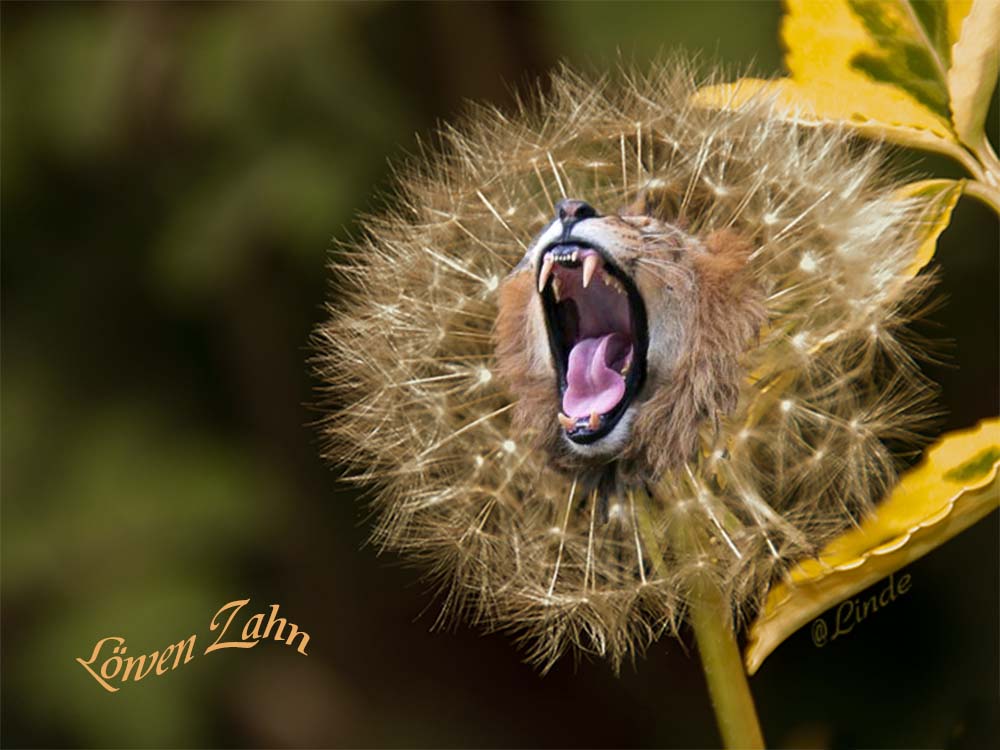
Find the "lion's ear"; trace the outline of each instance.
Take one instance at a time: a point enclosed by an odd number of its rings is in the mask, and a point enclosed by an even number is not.
[[[719,230],[708,235],[703,242],[708,252],[697,257],[695,262],[704,285],[727,287],[742,285],[746,280],[737,274],[744,268],[751,252],[751,244],[731,230]]]
[[[677,223],[679,204],[679,197],[675,190],[662,186],[658,187],[647,186],[641,189],[632,202],[628,204],[618,212],[620,216],[648,216],[663,221]]]
[[[632,216],[644,216],[649,215],[648,211],[649,207],[649,195],[647,190],[643,190],[635,197],[633,201],[619,210],[619,216],[625,217]]]

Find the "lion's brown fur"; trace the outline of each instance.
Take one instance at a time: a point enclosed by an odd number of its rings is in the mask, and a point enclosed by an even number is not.
[[[677,243],[660,241],[640,250],[657,263],[651,267],[640,260],[632,264],[633,277],[646,303],[650,325],[671,306],[671,319],[687,330],[679,332],[682,345],[673,368],[650,367],[646,384],[636,401],[637,413],[630,435],[619,455],[591,458],[574,453],[563,442],[558,421],[559,395],[548,353],[544,330],[533,316],[541,316],[531,266],[524,266],[502,284],[495,335],[497,374],[517,400],[512,426],[538,449],[548,451],[556,465],[573,470],[620,459],[627,473],[642,474],[672,469],[690,458],[697,448],[699,430],[707,420],[717,420],[735,407],[741,379],[746,377],[739,360],[765,318],[760,292],[753,285],[745,268],[750,246],[733,232],[719,231],[679,249]]]
[[[538,304],[532,271],[526,268],[509,277],[501,286],[498,317],[495,330],[496,350],[496,369],[499,378],[518,399],[513,416],[513,429],[532,442],[537,448],[547,450],[558,460],[562,453],[559,448],[559,433],[556,412],[558,408],[558,391],[553,373],[540,363],[531,361],[538,351],[538,342],[531,339],[539,333],[532,330],[532,306]],[[547,342],[540,343],[547,348]]]
[[[706,252],[691,255],[695,278],[692,314],[684,349],[673,371],[663,376],[662,381],[647,384],[648,396],[637,417],[624,459],[658,473],[671,469],[690,458],[697,448],[699,427],[707,420],[717,420],[735,407],[741,380],[747,376],[740,364],[741,355],[756,335],[765,318],[760,291],[754,287],[745,268],[750,245],[731,232],[721,231],[709,236],[704,243]]]

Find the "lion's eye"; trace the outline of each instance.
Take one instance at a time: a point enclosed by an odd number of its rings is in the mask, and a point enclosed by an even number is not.
[[[550,348],[556,367],[560,400],[559,420],[567,437],[578,444],[593,444],[612,431],[639,391],[645,378],[648,338],[645,306],[632,279],[611,261],[603,249],[569,238],[546,247],[542,253],[537,282],[542,300]]]

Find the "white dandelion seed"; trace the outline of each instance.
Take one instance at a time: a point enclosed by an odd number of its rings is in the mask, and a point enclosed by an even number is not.
[[[343,282],[329,320],[317,330],[318,370],[332,397],[324,426],[329,460],[350,465],[359,480],[378,487],[376,541],[429,563],[444,590],[447,609],[523,635],[532,660],[548,667],[568,646],[605,656],[616,664],[680,623],[690,576],[711,576],[737,615],[752,607],[780,571],[851,523],[894,479],[894,462],[884,440],[912,439],[924,416],[929,391],[899,333],[924,282],[905,279],[917,241],[909,227],[924,206],[895,202],[876,147],[861,154],[845,133],[780,123],[763,102],[749,102],[735,112],[696,109],[687,104],[695,84],[683,64],[594,84],[564,71],[554,77],[549,97],[510,116],[484,110],[461,131],[447,130],[440,156],[418,164],[398,186],[400,210],[366,221],[364,239],[338,256],[335,269]],[[630,324],[584,335],[558,313],[560,301],[592,306],[593,294]],[[566,197],[592,208],[588,244],[559,244],[563,224],[553,203]],[[546,248],[566,251],[543,275]],[[693,544],[675,543],[680,528],[694,529]],[[596,313],[577,310],[577,325],[594,322]],[[586,250],[612,244],[597,261]],[[643,308],[647,330],[634,323]]]

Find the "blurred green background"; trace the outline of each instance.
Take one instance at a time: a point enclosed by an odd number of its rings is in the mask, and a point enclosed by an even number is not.
[[[2,4],[2,261],[3,283],[2,478],[3,746],[685,747],[717,743],[699,666],[676,641],[664,641],[617,678],[604,663],[562,663],[544,678],[523,664],[511,639],[467,629],[429,633],[434,611],[418,573],[366,547],[365,503],[318,460],[308,339],[328,291],[331,238],[348,239],[359,211],[380,209],[390,183],[387,158],[398,158],[471,99],[510,105],[513,93],[564,58],[587,70],[604,70],[620,56],[641,63],[675,46],[764,74],[780,72],[777,3],[559,3]],[[912,591],[822,651],[812,646],[806,628],[775,653],[752,683],[770,743],[785,747],[987,747],[1000,734],[997,518],[993,516],[910,568]],[[985,208],[964,199],[939,247],[942,305],[924,331],[945,344],[949,366],[928,368],[943,385],[947,428],[966,426],[998,410],[997,222]],[[311,635],[308,657],[274,643],[200,656],[182,669],[107,694],[75,661],[104,636],[124,635],[134,656],[196,633],[203,647],[209,642],[208,621],[222,604],[245,596],[258,611],[273,603]],[[957,174],[947,163],[903,155],[915,168]]]

